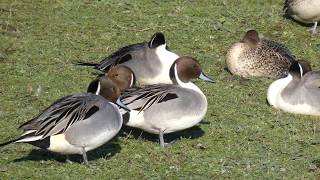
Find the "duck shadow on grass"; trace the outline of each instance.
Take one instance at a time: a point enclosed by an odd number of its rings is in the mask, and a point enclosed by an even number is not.
[[[200,137],[204,135],[205,132],[198,126],[195,126],[188,129],[176,132],[170,133],[164,135],[164,141],[167,143],[173,143],[183,138],[191,139],[195,139]],[[119,134],[119,136],[124,137],[128,137],[132,136],[135,139],[141,139],[157,143],[159,143],[159,135],[155,134],[152,134],[139,129],[126,126],[123,126],[121,131]]]
[[[114,142],[118,141],[116,139],[117,137],[114,139],[109,143],[107,143],[96,149],[88,152],[87,153],[89,164],[91,160],[92,161],[102,158],[108,159],[120,152],[121,148],[119,144]],[[27,156],[20,158],[14,160],[14,162],[29,161],[43,161],[54,160],[60,162],[66,162],[66,156],[55,153],[50,152],[44,149],[37,149],[39,148],[31,150],[31,151]],[[82,155],[70,155],[69,158],[72,162],[77,163],[82,163],[83,161]]]
[[[89,162],[102,158],[108,159],[113,157],[113,156],[121,151],[120,145],[117,140],[119,136],[122,137],[126,137],[131,136],[136,139],[142,139],[150,141],[157,143],[159,142],[159,136],[157,135],[148,133],[136,128],[132,128],[127,126],[123,126],[121,131],[119,133],[111,142],[107,143],[100,147],[94,150],[87,152]],[[52,160],[64,163],[66,162],[66,156],[55,153],[50,152],[44,149],[37,148],[32,150],[27,156],[13,160],[15,162],[30,161],[45,161]],[[194,139],[198,138],[204,135],[204,131],[198,126],[195,126],[188,129],[172,133],[166,134],[164,135],[164,139],[166,143],[175,142],[178,140],[183,138]],[[77,163],[83,163],[82,155],[70,155],[69,158],[72,162]],[[209,124],[209,122],[204,121],[200,124]]]

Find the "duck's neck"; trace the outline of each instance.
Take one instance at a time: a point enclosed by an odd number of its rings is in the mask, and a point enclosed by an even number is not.
[[[204,95],[200,88],[193,83],[191,82],[185,83],[181,82],[183,83],[179,83],[178,85],[184,88],[190,89],[195,91],[203,95],[204,97]]]
[[[193,90],[203,95],[204,96],[203,92],[200,89],[200,88],[193,83],[189,81],[190,82],[184,82],[180,80],[177,72],[176,64],[175,64],[171,67],[170,72],[170,77],[173,83],[173,84],[181,86],[181,87]]]

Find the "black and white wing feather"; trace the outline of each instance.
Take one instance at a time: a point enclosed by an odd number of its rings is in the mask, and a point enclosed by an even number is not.
[[[144,43],[139,43],[130,45],[120,48],[120,49],[109,56],[103,59],[99,64],[95,66],[95,69],[108,72],[107,71],[114,66],[121,64],[127,61],[132,59],[132,57],[131,53],[138,50],[143,49],[148,47],[148,43],[146,42],[142,42]]]
[[[177,86],[161,84],[157,84],[155,85],[150,85],[140,88],[134,87],[136,88],[130,88],[125,91],[122,95],[121,97],[121,101],[128,107],[132,110],[136,110],[140,112],[145,110],[147,109],[154,104],[160,103],[172,99],[178,98],[178,96],[174,91],[176,87]]]
[[[31,136],[36,136],[42,139],[47,137],[65,132],[71,125],[75,123],[86,119],[99,110],[98,101],[102,99],[97,95],[89,93],[87,94],[83,94],[66,96],[60,99],[55,102],[36,117],[29,121],[23,124],[18,128],[20,128],[26,131],[24,135],[23,134],[24,138]]]

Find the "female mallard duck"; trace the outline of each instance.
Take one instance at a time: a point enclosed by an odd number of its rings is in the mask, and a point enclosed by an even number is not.
[[[313,28],[311,29],[312,33],[316,33],[316,30],[318,21],[320,21],[320,1],[318,0],[286,0],[284,9],[285,9],[287,15],[300,22],[309,24],[312,23],[314,24]]]
[[[278,79],[286,76],[291,63],[295,61],[294,57],[288,49],[283,45],[274,41],[261,38],[259,38],[258,32],[254,30],[249,30],[245,35],[241,41],[234,44],[231,47],[228,51],[226,57],[226,63],[231,73],[245,78],[256,77],[265,77],[274,78]]]

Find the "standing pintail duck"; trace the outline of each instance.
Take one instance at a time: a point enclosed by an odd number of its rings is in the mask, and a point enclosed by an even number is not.
[[[86,152],[94,149],[104,144],[113,138],[119,131],[122,126],[123,120],[118,107],[114,104],[120,95],[120,91],[111,80],[106,77],[100,77],[95,93],[86,93],[66,96],[59,99],[37,116],[31,120],[21,125],[19,128],[25,131],[19,138],[0,144],[2,146],[12,143],[28,143],[47,150],[58,153],[67,155],[67,162],[69,154],[81,154],[86,165],[88,162]]]
[[[295,62],[291,65],[289,75],[286,77],[275,81],[268,87],[267,99],[270,105],[278,109],[288,112],[300,114],[315,115],[320,115],[320,104],[319,100],[320,96],[320,89],[319,91],[320,83],[320,71],[304,71],[304,69],[299,63]]]
[[[291,63],[295,61],[294,57],[288,49],[283,45],[274,41],[260,38],[258,32],[254,30],[249,30],[245,35],[241,41],[236,43],[231,46],[226,55],[226,63],[229,70],[232,74],[240,76],[244,78],[257,77],[266,77],[278,79],[286,76],[290,67]]]
[[[130,113],[124,112],[124,124],[128,126],[139,128],[153,134],[159,134],[160,144],[163,148],[164,144],[164,134],[183,130],[189,128],[199,123],[204,117],[207,111],[207,101],[206,97],[200,89],[194,84],[190,80],[195,78],[199,78],[208,82],[214,83],[214,81],[207,77],[203,72],[199,64],[192,57],[180,57],[175,62],[170,69],[170,76],[174,84],[162,84],[150,85],[139,88],[137,87],[127,89],[121,96],[121,101],[131,110]]]
[[[303,23],[309,24],[313,23],[314,25],[312,29],[311,30],[313,34],[317,32],[316,31],[317,25],[320,20],[320,1],[318,0],[286,0],[285,3],[284,9],[286,14],[296,20]]]
[[[98,64],[85,63],[81,63],[78,65],[93,65],[97,69],[106,72],[108,72],[110,68],[118,64],[122,64],[128,67],[133,71],[137,81],[141,85],[145,85],[161,83],[172,84],[171,80],[169,76],[169,70],[174,61],[180,56],[168,50],[164,34],[162,33],[155,33],[151,38],[150,42],[146,42],[129,45],[120,49],[109,56],[105,58]]]

